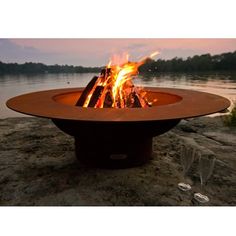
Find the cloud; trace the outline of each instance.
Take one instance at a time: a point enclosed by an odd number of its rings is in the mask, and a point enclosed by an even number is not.
[[[236,50],[236,39],[0,39],[0,60],[7,62],[14,62],[23,63],[27,61],[40,62],[47,64],[67,64],[87,66],[99,66],[107,64],[110,58],[115,54],[121,54],[124,52],[130,53],[130,60],[137,60],[158,50],[161,53],[155,58],[170,59],[176,57],[181,57],[185,58],[190,56],[208,53],[213,54]]]
[[[185,59],[188,57],[190,57],[196,55],[204,54],[205,52],[203,50],[195,49],[184,49],[180,48],[172,49],[162,48],[164,49],[159,49],[160,53],[159,58],[164,59],[172,59],[174,57],[181,57]]]
[[[18,44],[13,43],[8,39],[0,39],[0,50],[1,54],[0,55],[0,59],[6,61],[12,61],[21,59],[34,56],[35,55],[37,55],[41,52],[35,48],[31,47],[27,47],[16,45]]]
[[[36,48],[29,46],[22,46],[12,42],[10,39],[0,39],[0,60],[4,62],[16,62],[21,63],[33,61],[34,62],[40,62],[45,61],[43,62],[51,61],[49,60],[56,57],[55,52],[54,54],[43,52],[40,50]]]
[[[126,49],[131,50],[139,50],[147,47],[147,44],[141,43],[135,43],[131,44],[130,43],[127,47],[126,45]]]
[[[7,62],[7,63],[14,62],[20,63],[31,62],[39,62],[47,64],[66,64],[71,65],[94,66],[99,66],[107,64],[110,56],[110,54],[108,51],[102,50],[98,47],[97,51],[95,46],[95,49],[93,50],[87,45],[74,44],[70,44],[70,42],[64,43],[65,41],[59,39],[54,41],[56,41],[57,47],[53,47],[53,41],[54,40],[50,40],[50,45],[46,44],[48,41],[48,39],[37,39],[37,46],[27,46],[23,44],[18,44],[16,39],[13,40],[9,39],[0,39],[0,61]],[[20,42],[24,41],[21,38]],[[72,50],[74,46],[74,51]],[[39,44],[41,41],[41,45]]]

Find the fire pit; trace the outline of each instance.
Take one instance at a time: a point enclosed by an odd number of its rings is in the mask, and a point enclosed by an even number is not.
[[[143,108],[122,108],[118,109],[110,108],[97,108],[75,106],[82,94],[85,88],[67,88],[30,93],[15,97],[7,101],[7,106],[12,109],[22,113],[41,117],[50,118],[58,128],[75,138],[75,149],[77,158],[87,164],[99,166],[116,168],[127,167],[144,164],[152,156],[152,138],[166,132],[178,124],[181,119],[206,115],[226,109],[231,104],[228,100],[220,96],[207,93],[181,89],[161,88],[144,88],[146,94],[146,98],[154,101],[151,107]]]
[[[85,163],[100,166],[117,168],[144,164],[152,156],[152,138],[169,130],[179,123],[180,119],[205,115],[221,111],[227,108],[231,104],[228,100],[222,97],[216,95],[188,90],[164,88],[139,88],[135,86],[132,81],[132,77],[138,74],[138,67],[145,63],[146,58],[138,62],[130,62],[127,54],[123,59],[117,61],[117,57],[110,61],[104,70],[102,70],[100,75],[93,78],[85,88],[75,88],[43,91],[22,95],[11,99],[7,101],[7,106],[16,111],[35,116],[50,118],[58,128],[75,138],[75,146],[76,156]],[[158,52],[151,54],[151,57],[156,56]]]

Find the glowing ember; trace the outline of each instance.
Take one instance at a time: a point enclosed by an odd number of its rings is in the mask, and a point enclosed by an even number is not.
[[[101,108],[108,107],[118,108],[133,107],[147,107],[152,104],[145,98],[146,92],[141,89],[142,88],[135,87],[132,81],[133,76],[138,75],[138,69],[141,65],[145,63],[147,57],[138,62],[129,62],[129,56],[130,55],[126,54],[121,57],[114,56],[108,64],[105,69],[102,70],[99,77],[94,77],[88,85],[85,90],[86,94],[82,95],[76,105],[87,107]],[[159,53],[157,52],[150,54],[149,58],[155,56]]]

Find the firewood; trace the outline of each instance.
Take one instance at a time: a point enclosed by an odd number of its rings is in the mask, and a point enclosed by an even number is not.
[[[104,108],[108,108],[112,107],[113,101],[112,97],[110,92],[107,92],[105,98],[103,106]]]
[[[96,76],[94,77],[93,78],[86,87],[78,100],[76,104],[76,106],[83,106],[85,102],[87,97],[93,88],[96,83],[98,79],[98,77]]]
[[[100,97],[103,91],[104,87],[102,86],[97,86],[95,90],[92,95],[92,96],[88,105],[88,107],[95,107],[95,106],[98,101],[98,100]]]

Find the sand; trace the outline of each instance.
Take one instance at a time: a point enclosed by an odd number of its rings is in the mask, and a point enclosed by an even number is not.
[[[11,206],[25,205],[48,206],[175,206],[191,206],[206,205],[221,206],[236,205],[236,128],[226,127],[223,123],[221,117],[210,118],[206,117],[184,120],[172,130],[160,136],[153,139],[153,159],[143,166],[126,169],[111,170],[87,167],[78,162],[74,153],[74,142],[73,138],[65,134],[55,127],[50,120],[40,118],[22,117],[20,118],[9,118],[0,120],[0,205]],[[198,159],[194,160],[186,181],[191,184],[192,190],[188,192],[181,192],[176,185],[183,180],[182,169],[180,162],[180,147],[183,143],[200,150],[208,150],[214,153],[217,159],[213,173],[204,189],[200,189],[200,182],[198,170]],[[205,193],[210,197],[210,202],[206,204],[199,204],[193,198],[193,194],[200,191]]]

